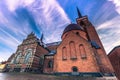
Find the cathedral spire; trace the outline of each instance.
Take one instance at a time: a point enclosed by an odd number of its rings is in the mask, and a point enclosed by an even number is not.
[[[82,16],[77,6],[77,11],[79,19],[80,18],[82,18]]]
[[[43,32],[41,35],[41,39],[39,40],[43,41],[43,36],[44,38]]]

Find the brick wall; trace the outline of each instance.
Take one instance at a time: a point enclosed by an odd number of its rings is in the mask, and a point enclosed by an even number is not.
[[[115,71],[116,76],[119,78],[119,80],[120,80],[120,51],[120,47],[117,47],[113,49],[108,55],[109,58],[113,67]]]
[[[88,41],[86,39],[86,35],[83,36],[83,35],[81,34],[79,35],[78,35],[75,33],[76,31],[80,33],[82,32],[79,30],[80,31],[76,30],[72,30],[74,31],[69,31],[67,36],[65,36],[65,39],[64,37],[60,45],[58,46],[57,51],[57,52],[54,57],[54,72],[73,72],[72,68],[75,67],[79,68],[78,69],[78,72],[99,72],[99,68],[97,64],[96,60],[94,56],[94,54],[92,50],[92,48]],[[73,48],[70,48],[70,43],[72,40],[75,44],[75,49],[76,55],[75,53],[76,57],[74,58],[72,58],[71,55],[72,53],[71,52]],[[86,57],[81,57],[81,54],[79,48],[80,44],[83,44],[85,49]],[[67,58],[65,59],[62,58],[63,54],[62,56],[62,48],[65,47],[67,48]],[[80,35],[82,35],[82,36],[80,36]]]
[[[44,65],[43,72],[46,73],[53,73],[53,69],[54,59],[53,55],[47,55],[49,56],[46,55],[44,59]],[[52,64],[48,62],[52,61]]]
[[[96,50],[96,51],[99,58],[99,61],[102,63],[100,64],[99,64],[101,72],[108,73],[113,73],[114,71],[112,66],[107,56],[103,46],[96,31],[95,28],[88,19],[88,17],[86,16],[81,17],[83,18],[78,18],[76,19],[78,24],[83,27],[87,34],[87,37],[89,41],[95,41],[100,47],[101,48]],[[81,23],[82,21],[82,25]]]

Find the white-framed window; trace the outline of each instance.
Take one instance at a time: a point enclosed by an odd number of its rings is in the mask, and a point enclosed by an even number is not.
[[[20,52],[18,52],[16,58],[15,56],[15,60],[13,57],[12,63],[19,63],[20,61],[20,57],[21,59],[22,53]]]

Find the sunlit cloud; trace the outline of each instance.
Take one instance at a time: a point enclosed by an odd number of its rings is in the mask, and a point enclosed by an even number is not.
[[[120,16],[119,15],[110,20],[105,22],[104,23],[99,25],[97,28],[97,30],[109,28],[113,28],[114,30],[112,31],[117,30],[119,30],[120,29],[119,24],[120,26]]]
[[[109,0],[107,1],[111,1],[115,4],[116,8],[116,10],[120,15],[120,0]]]
[[[101,39],[104,44],[105,48],[105,49],[107,52],[107,53],[111,51],[114,47],[120,45],[120,26],[119,28],[120,22],[120,16],[119,15],[114,18],[110,20],[103,23],[96,28],[98,31]]]
[[[120,15],[119,15],[117,10],[116,12],[116,7],[112,1],[109,1],[105,2],[105,3],[101,5],[101,7],[97,9],[97,13],[94,12],[93,14],[95,15],[91,18],[92,22],[96,29],[99,35],[100,39],[101,39],[105,49],[107,53],[108,54],[115,46],[120,45],[120,44],[116,44],[119,43],[120,39],[119,36],[120,38],[120,26],[119,28],[120,22]]]
[[[11,51],[6,49],[5,51],[0,52],[0,62],[4,61],[8,61],[7,60],[11,55],[13,53],[9,52]],[[5,55],[6,54],[8,55]]]
[[[6,56],[5,59],[6,61],[10,55],[14,52],[16,51],[17,47],[27,35],[28,34],[32,31],[34,31],[33,28],[33,27],[36,28],[36,23],[34,22],[34,18],[31,17],[33,16],[28,13],[31,13],[27,11],[28,10],[22,7],[23,6],[15,7],[14,5],[15,10],[13,11],[14,10],[10,11],[12,10],[8,9],[12,7],[5,6],[8,4],[4,3],[4,1],[1,1],[0,4],[0,56]],[[4,59],[0,59],[0,63],[2,60]],[[26,11],[26,14],[25,12]]]
[[[63,0],[3,0],[1,1],[0,2],[0,56],[4,57],[0,61],[4,59],[7,60],[7,59],[16,49],[18,45],[22,43],[22,40],[26,38],[26,37],[31,31],[35,32],[36,36],[40,38],[42,33],[43,33],[44,37],[44,41],[45,43],[56,42],[61,40],[61,36],[63,31],[66,26],[72,22],[74,23],[77,16],[76,6],[78,6],[83,16],[86,15],[88,15],[89,20],[90,20],[97,30],[102,41],[104,45],[105,49],[107,53],[114,47],[117,45],[119,45],[120,38],[120,27],[119,29],[120,21],[120,5],[119,0],[102,0],[98,1],[90,0],[92,1],[87,0],[83,0],[79,1],[75,0],[65,0],[63,4]],[[109,40],[109,44],[108,42]],[[4,52],[4,56],[3,54]]]
[[[3,34],[4,33],[6,35],[0,35],[1,37],[0,36],[0,41],[5,43],[6,45],[10,45],[10,46],[15,48],[17,42],[18,45],[20,42],[20,41],[15,38],[15,37],[11,35],[7,32],[1,29],[0,28],[0,32],[1,30]]]
[[[45,39],[44,42],[48,42],[46,43],[53,42],[59,40],[60,40],[60,36],[61,36],[62,32],[66,25],[68,25],[70,23],[70,19],[68,18],[66,14],[62,8],[58,3],[56,0],[43,0],[45,1],[41,1],[35,2],[31,5],[33,6],[30,6],[29,10],[35,15],[36,20],[39,24],[40,26],[41,24],[41,28],[43,32],[45,38],[43,39]],[[61,34],[59,34],[60,32]],[[59,37],[57,37],[58,35]],[[41,6],[38,6],[39,5]]]
[[[35,1],[36,0],[5,0],[7,6],[10,11],[15,11],[18,7],[23,6],[24,7],[29,5]]]
[[[5,54],[10,56],[10,51],[11,53],[11,55],[14,50],[14,53],[17,47],[22,41],[22,40],[26,38],[26,37],[31,31],[35,32],[38,37],[43,33],[44,35],[44,42],[48,43],[60,40],[60,37],[64,28],[65,28],[65,25],[69,24],[70,20],[67,16],[63,9],[62,8],[58,3],[56,0],[46,0],[42,1],[42,0],[37,1],[33,0],[5,0],[0,2],[0,27],[1,35],[0,37],[1,43],[4,43],[5,48],[10,48],[7,50],[10,50],[9,54],[8,52],[5,51],[8,49],[4,49],[3,51],[0,51],[1,54],[0,55],[2,55],[2,53],[6,52]],[[3,6],[4,8],[4,9],[2,8]],[[2,46],[1,44],[0,46]]]

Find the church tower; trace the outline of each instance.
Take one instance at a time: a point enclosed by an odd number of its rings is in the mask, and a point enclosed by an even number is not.
[[[75,73],[73,72],[82,73],[98,73],[102,73],[103,75],[110,74],[114,73],[114,71],[108,58],[106,54],[102,44],[94,27],[88,19],[88,17],[86,16],[82,16],[78,8],[77,7],[78,16],[79,16],[76,20],[77,24],[69,24],[64,30],[62,36],[62,41],[60,45],[58,46],[57,51],[57,52],[54,57],[54,69],[53,69],[55,73],[64,73],[62,72],[71,73]]]
[[[95,29],[95,28],[88,19],[88,17],[86,16],[82,16],[80,13],[79,9],[77,7],[77,10],[79,18],[76,19],[77,24],[81,26],[82,28],[83,26],[83,28],[87,34],[86,37],[87,35],[88,40],[91,44],[95,55],[96,56],[97,64],[99,65],[100,71],[100,72],[107,73],[113,73],[114,71],[110,62],[107,56],[103,46]]]

